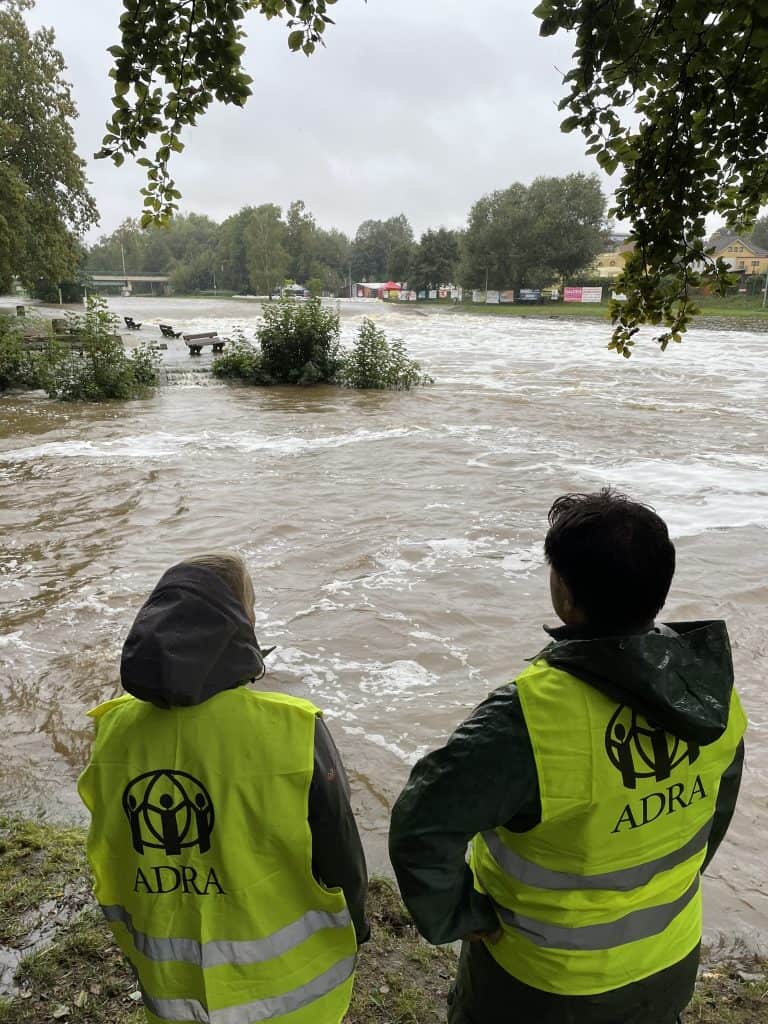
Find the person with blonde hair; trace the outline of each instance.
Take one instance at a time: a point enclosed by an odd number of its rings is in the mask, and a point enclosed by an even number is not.
[[[301,1024],[340,1024],[351,997],[358,944],[370,935],[365,913],[367,874],[343,765],[319,709],[306,700],[247,686],[264,675],[264,651],[255,636],[254,585],[240,556],[216,553],[189,558],[166,571],[139,612],[122,649],[121,680],[126,693],[93,709],[96,736],[90,760],[77,785],[91,816],[87,853],[95,879],[95,895],[120,946],[136,972],[149,1021],[245,1024],[266,1019]]]

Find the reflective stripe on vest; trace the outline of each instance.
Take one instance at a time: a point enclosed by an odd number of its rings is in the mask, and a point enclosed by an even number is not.
[[[188,938],[151,936],[135,928],[130,913],[119,905],[101,907],[108,922],[121,922],[130,934],[137,951],[149,959],[159,962],[175,961],[193,963],[205,968],[229,964],[244,964],[265,962],[286,953],[319,931],[334,928],[346,928],[352,922],[348,909],[335,914],[321,911],[309,911],[296,921],[266,937],[256,940],[214,940],[203,943]]]
[[[308,1006],[348,980],[355,971],[356,957],[352,956],[335,964],[325,972],[304,985],[278,996],[208,1011],[199,1001],[192,999],[157,999],[142,990],[145,1007],[156,1016],[166,1021],[194,1021],[200,1024],[250,1024],[282,1016]]]
[[[711,818],[692,838],[677,850],[637,866],[599,874],[585,876],[574,873],[548,869],[522,857],[506,846],[495,832],[488,831],[481,833],[497,865],[509,876],[526,885],[553,890],[597,890],[630,891],[646,884],[656,875],[683,863],[705,849],[713,821]]]
[[[538,947],[566,950],[607,950],[659,934],[685,909],[698,893],[701,877],[697,874],[691,886],[676,900],[666,904],[635,911],[611,922],[577,927],[564,927],[521,915],[497,905],[497,913],[504,923],[513,928]]]

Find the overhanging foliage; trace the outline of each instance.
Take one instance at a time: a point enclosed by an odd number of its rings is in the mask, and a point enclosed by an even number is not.
[[[731,4],[698,0],[545,0],[533,12],[542,20],[541,35],[551,35],[564,28],[577,32],[573,66],[563,79],[570,90],[559,105],[571,113],[562,124],[563,131],[581,130],[587,139],[588,150],[607,173],[623,168],[612,214],[631,223],[635,248],[616,287],[627,295],[626,302],[613,304],[614,335],[610,347],[628,357],[640,323],[664,324],[658,339],[663,350],[670,341],[680,341],[695,311],[689,292],[694,285],[710,284],[723,294],[729,283],[728,266],[721,260],[715,261],[705,246],[705,216],[720,213],[734,229],[753,222],[768,194],[768,3],[764,0],[744,0]]]
[[[326,10],[337,0],[123,0],[124,12],[120,20],[121,42],[108,50],[116,60],[109,74],[115,81],[112,103],[115,108],[97,157],[110,157],[119,167],[126,157],[145,149],[147,138],[158,137],[160,144],[153,159],[143,156],[137,161],[147,169],[142,226],[165,221],[176,211],[181,194],[168,170],[172,154],[183,151],[182,130],[196,122],[214,100],[242,106],[251,94],[251,78],[243,71],[241,57],[244,52],[242,23],[248,11],[257,11],[267,19],[282,18],[287,21],[289,49],[311,55],[322,42],[326,25],[333,23]]]

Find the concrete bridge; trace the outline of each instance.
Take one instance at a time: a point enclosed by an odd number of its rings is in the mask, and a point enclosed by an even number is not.
[[[90,277],[94,286],[109,285],[119,287],[122,295],[132,295],[134,285],[148,283],[152,285],[151,292],[155,293],[154,284],[159,285],[161,294],[168,294],[170,278],[168,275],[153,273],[138,273],[132,274],[104,272],[91,272]]]

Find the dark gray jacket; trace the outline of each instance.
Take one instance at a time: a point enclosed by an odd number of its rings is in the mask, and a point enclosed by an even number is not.
[[[541,803],[534,755],[516,687],[510,683],[493,692],[456,730],[444,747],[419,760],[393,810],[390,834],[390,855],[404,900],[423,935],[433,943],[451,942],[474,932],[494,931],[499,925],[489,899],[475,890],[466,859],[466,847],[476,833],[502,826],[514,832],[526,832],[541,822]],[[726,728],[733,677],[730,646],[723,622],[676,623],[631,636],[598,636],[568,628],[550,631],[554,641],[539,654],[550,664],[571,673],[622,704],[628,705],[668,732],[703,746],[718,738]],[[599,997],[568,997],[575,1006],[574,1016],[564,1016],[560,998],[529,990],[496,966],[482,945],[468,949],[462,959],[465,992],[471,988],[480,1004],[472,1018],[487,1024],[506,1020],[498,1004],[502,997],[513,1005],[535,1005],[537,1024],[544,1024],[546,1006],[554,1007],[552,1021],[596,1022],[613,1018],[601,1016],[600,1002],[616,1006],[616,992]],[[652,1012],[638,1019],[651,1024],[687,1004],[696,977],[697,950],[682,971],[690,985],[687,993],[657,976],[617,994],[627,1009],[646,1000],[648,986],[652,987]],[[722,779],[705,865],[709,863],[729,825],[739,789],[743,759],[743,744]],[[480,969],[484,981],[470,985],[469,974]],[[671,1005],[682,991],[684,1000],[678,1008]]]
[[[124,644],[121,662],[121,680],[126,691],[161,708],[200,704],[216,694],[263,675],[265,658],[242,604],[228,585],[208,568],[181,563],[166,572],[140,610]],[[314,768],[308,800],[308,820],[312,836],[313,874],[326,887],[342,887],[360,944],[368,938],[370,930],[364,913],[368,882],[365,858],[350,803],[349,785],[341,758],[324,721],[316,718],[314,742]]]

